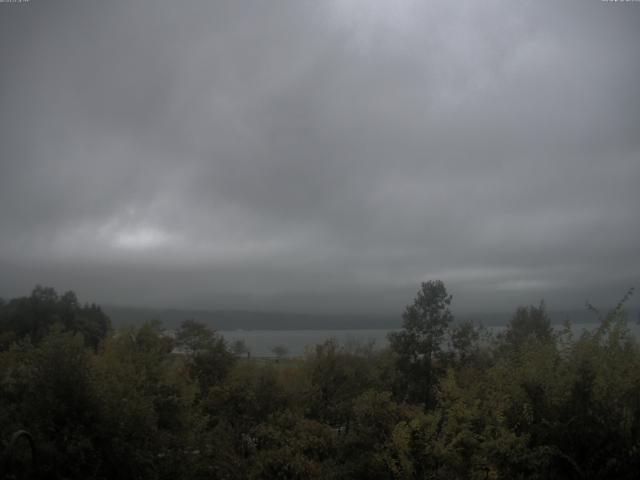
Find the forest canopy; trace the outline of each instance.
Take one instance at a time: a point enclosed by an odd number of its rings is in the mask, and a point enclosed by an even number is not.
[[[414,300],[403,311],[403,329],[390,334],[389,348],[377,349],[370,345],[340,345],[332,339],[316,346],[301,357],[247,358],[243,345],[229,345],[217,331],[194,320],[185,320],[171,336],[157,322],[114,330],[99,306],[80,303],[72,291],[58,296],[54,289],[37,286],[29,296],[0,303],[0,447],[5,454],[1,467],[8,478],[101,479],[478,479],[557,478],[562,479],[635,478],[640,470],[640,346],[627,325],[623,300],[609,313],[598,313],[598,327],[576,335],[569,326],[552,329],[544,304],[517,307],[504,332],[494,336],[477,324],[456,321],[449,308],[454,299],[441,281],[423,282]],[[12,433],[27,431],[37,452],[31,459],[27,442],[9,446]]]

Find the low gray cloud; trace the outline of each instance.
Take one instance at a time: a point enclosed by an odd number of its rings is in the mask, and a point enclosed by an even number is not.
[[[36,283],[47,283],[104,303],[318,311],[399,312],[424,279],[443,278],[462,309],[503,310],[544,298],[555,308],[581,307],[585,299],[611,303],[638,280],[640,228],[636,211],[640,201],[640,56],[640,4],[591,1],[388,2],[344,1],[113,2],[33,0],[26,4],[0,4],[0,205],[0,296],[23,294]]]

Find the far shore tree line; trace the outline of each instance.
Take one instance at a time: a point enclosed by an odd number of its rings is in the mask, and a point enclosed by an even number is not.
[[[37,286],[29,296],[0,302],[0,460],[0,478],[103,479],[556,479],[636,479],[640,468],[640,345],[628,328],[624,307],[633,289],[608,313],[587,306],[598,318],[598,327],[576,335],[569,326],[553,330],[544,304],[518,307],[503,333],[493,336],[473,322],[456,322],[450,310],[453,299],[441,281],[422,282],[414,300],[403,310],[403,329],[389,334],[389,347],[377,350],[370,344],[341,345],[330,339],[298,357],[288,357],[285,346],[273,346],[274,361],[256,361],[242,340],[230,343],[209,326],[186,319],[172,336],[165,335],[157,322],[114,330],[100,306],[80,303],[73,291],[59,295],[54,289]],[[20,432],[33,441],[35,455],[28,445],[13,433]]]

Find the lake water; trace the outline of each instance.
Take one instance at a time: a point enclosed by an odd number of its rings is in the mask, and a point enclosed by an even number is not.
[[[367,344],[373,341],[376,348],[384,348],[388,346],[387,334],[394,330],[386,329],[359,329],[355,330],[247,330],[219,331],[229,343],[239,340],[243,340],[253,356],[264,357],[274,356],[272,349],[276,346],[284,346],[288,356],[298,356],[303,354],[306,349],[332,338],[342,345],[353,343]],[[596,328],[596,323],[573,324],[572,330],[576,336],[586,329]],[[636,323],[629,322],[629,329],[640,339],[640,326]],[[489,332],[496,334],[506,327],[486,327]],[[562,326],[556,326],[553,328],[562,328]]]
[[[373,341],[378,349],[388,346],[387,335],[392,330],[382,329],[377,330],[373,329],[359,330],[253,330],[219,331],[230,344],[237,340],[243,340],[253,356],[263,357],[274,356],[272,348],[276,346],[282,346],[286,348],[288,357],[302,355],[307,347],[312,347],[332,338],[336,340],[342,345],[353,342],[366,343]]]

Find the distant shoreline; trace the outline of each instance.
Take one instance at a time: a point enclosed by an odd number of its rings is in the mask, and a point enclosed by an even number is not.
[[[200,310],[160,309],[137,307],[107,306],[102,308],[111,319],[114,326],[119,327],[130,325],[134,326],[158,319],[165,328],[176,328],[184,319],[193,319],[206,324],[217,330],[231,331],[238,330],[250,331],[327,330],[360,330],[397,329],[402,328],[401,314],[394,315],[308,314],[301,313],[219,310],[204,311]],[[470,320],[487,327],[497,327],[506,325],[514,313],[496,312],[494,313],[464,314],[456,315],[456,319],[462,321]],[[551,324],[562,325],[567,318],[574,324],[586,324],[598,321],[592,312],[583,310],[550,311]],[[628,311],[629,322],[634,322],[638,316],[638,310]]]

